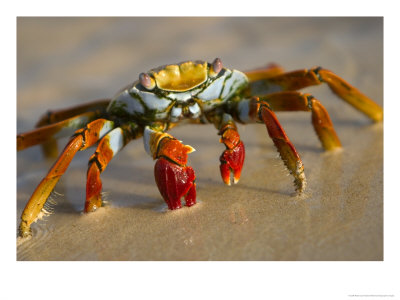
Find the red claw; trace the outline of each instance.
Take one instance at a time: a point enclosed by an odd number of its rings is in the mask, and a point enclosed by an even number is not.
[[[244,145],[241,140],[237,145],[237,146],[232,149],[228,149],[223,152],[220,158],[221,163],[220,168],[222,178],[225,184],[231,185],[231,171],[233,174],[233,181],[235,184],[239,181],[241,172],[243,166],[245,155],[245,150]]]
[[[172,210],[181,208],[181,198],[184,196],[187,207],[196,204],[196,190],[194,181],[195,177],[194,170],[189,166],[181,166],[162,157],[156,161],[154,172],[156,183],[161,194],[168,206],[168,208]]]

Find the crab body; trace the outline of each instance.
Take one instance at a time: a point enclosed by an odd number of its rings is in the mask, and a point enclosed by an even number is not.
[[[224,68],[217,74],[212,74],[212,66],[204,62],[185,62],[180,64],[167,66],[163,68],[161,72],[150,71],[156,82],[156,86],[151,90],[146,89],[138,80],[118,94],[111,102],[107,110],[110,116],[117,119],[128,118],[142,124],[148,124],[151,122],[169,122],[176,123],[184,119],[199,120],[205,123],[204,114],[222,105],[233,97],[241,94],[248,85],[248,80],[245,74],[239,71]],[[200,73],[196,80],[187,80],[191,73]],[[169,78],[170,74],[176,75],[171,79],[172,83],[166,82],[165,77]],[[170,70],[166,75],[165,70]],[[182,81],[187,84],[181,84]]]
[[[89,160],[87,175],[86,198],[84,212],[92,212],[102,205],[101,193],[102,187],[100,176],[114,156],[130,141],[143,136],[145,150],[156,161],[154,171],[156,184],[169,209],[177,209],[182,206],[181,198],[188,207],[196,204],[196,193],[195,172],[188,164],[188,154],[194,151],[193,147],[185,145],[166,131],[181,123],[213,123],[225,148],[220,157],[220,171],[223,182],[228,185],[239,182],[245,156],[245,148],[237,129],[235,122],[245,123],[260,122],[265,124],[269,135],[280,155],[283,162],[294,179],[295,190],[301,195],[306,186],[304,167],[299,155],[275,115],[275,111],[307,111],[311,113],[312,123],[323,148],[327,150],[340,149],[341,145],[327,111],[319,101],[309,94],[298,92],[304,87],[326,83],[335,94],[376,122],[383,119],[383,111],[380,106],[335,74],[320,67],[289,72],[274,64],[244,73],[223,67],[221,60],[217,58],[211,63],[200,61],[189,61],[160,67],[139,75],[139,79],[120,92],[112,99],[99,100],[68,109],[49,112],[40,119],[35,130],[17,135],[17,151],[42,143],[46,156],[53,156],[57,152],[54,147],[56,138],[69,134],[72,129],[77,129],[52,167],[33,193],[22,214],[18,234],[23,237],[31,234],[30,226],[42,215],[45,202],[58,181],[67,169],[76,152],[97,144],[96,150]]]

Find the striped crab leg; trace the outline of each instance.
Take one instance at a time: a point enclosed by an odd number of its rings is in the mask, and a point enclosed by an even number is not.
[[[72,134],[76,130],[83,127],[90,122],[98,118],[99,114],[95,112],[88,112],[66,119],[56,123],[40,127],[31,131],[17,135],[17,152],[33,146],[44,143],[54,138],[59,138],[67,136]]]
[[[133,123],[129,123],[116,128],[111,131],[101,139],[94,154],[90,157],[87,174],[86,197],[84,212],[92,212],[102,205],[101,193],[102,189],[102,183],[99,175],[104,171],[111,160],[123,147],[133,139],[139,138],[142,134],[142,131],[140,127]]]
[[[31,235],[30,225],[39,218],[44,205],[51,192],[60,178],[65,172],[77,151],[84,150],[93,145],[114,127],[114,123],[111,121],[103,119],[98,119],[88,124],[85,128],[77,130],[74,135],[64,149],[57,160],[51,168],[46,176],[37,187],[26,205],[21,217],[21,221],[19,229],[19,235],[23,237]]]
[[[272,91],[275,92],[278,90],[283,91],[289,91],[298,90],[309,86],[318,85],[323,83],[327,83],[329,87],[335,94],[361,112],[377,123],[383,119],[383,109],[376,103],[357,89],[348,83],[343,79],[334,73],[321,67],[315,67],[317,68],[299,70],[280,74],[270,77],[269,75],[264,77],[260,76],[254,78],[255,80],[251,82],[251,88],[259,90],[261,94],[266,94]],[[247,72],[251,75],[251,72]]]
[[[195,151],[191,146],[183,144],[172,136],[166,133],[161,129],[147,126],[144,131],[144,145],[146,150],[153,158],[157,160],[154,168],[155,180],[159,190],[164,200],[167,204],[169,209],[173,210],[181,208],[181,199],[183,196],[187,207],[196,204],[196,193],[195,174],[193,168],[187,165],[188,153]]]

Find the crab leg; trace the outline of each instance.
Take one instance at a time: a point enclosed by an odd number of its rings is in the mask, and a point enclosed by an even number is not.
[[[294,146],[289,139],[270,106],[265,100],[261,100],[257,97],[253,97],[253,98],[240,101],[237,105],[231,112],[241,123],[249,123],[257,121],[262,121],[266,126],[269,135],[277,149],[282,160],[292,176],[294,177],[294,182],[297,192],[300,193],[304,191],[306,186],[306,181],[303,164]]]
[[[320,67],[315,68],[299,70],[276,75],[272,77],[267,76],[263,78],[259,77],[255,79],[255,81],[251,82],[251,88],[257,89],[257,96],[259,91],[263,94],[279,91],[289,91],[301,89],[305,87],[327,83],[330,88],[335,94],[376,122],[383,120],[383,109],[376,103],[340,77],[332,72]]]
[[[267,67],[255,69],[244,72],[250,81],[251,82],[268,78],[275,76],[284,72],[283,68],[277,64],[273,63],[271,63],[266,66]]]
[[[245,150],[243,142],[240,140],[240,136],[237,130],[237,128],[231,116],[225,113],[222,117],[221,124],[218,126],[219,130],[219,135],[221,135],[220,142],[226,146],[226,150],[222,154],[220,157],[220,170],[222,178],[225,184],[231,185],[231,172],[233,175],[233,181],[235,185],[239,181],[241,172],[243,166],[245,155]]]
[[[31,131],[17,135],[17,151],[23,150],[32,146],[43,143],[47,141],[52,138],[58,138],[71,135],[75,129],[81,128],[99,116],[96,112],[87,112],[82,114],[56,123],[41,127]]]
[[[269,136],[273,141],[284,163],[289,171],[295,178],[294,182],[297,192],[300,193],[304,191],[306,185],[306,181],[304,173],[304,169],[303,164],[294,146],[289,139],[286,134],[284,130],[280,124],[275,114],[271,109],[267,102],[260,102],[258,112],[260,121],[263,121],[267,128]]]
[[[57,160],[51,168],[46,176],[40,183],[32,195],[25,208],[22,214],[19,230],[19,236],[27,236],[31,234],[30,225],[37,220],[48,197],[60,178],[65,172],[77,151],[83,150],[93,145],[114,127],[114,122],[103,119],[98,119],[88,124],[85,128],[77,130]]]
[[[28,133],[21,134],[17,136],[17,146],[19,151],[37,144],[42,144],[42,149],[46,157],[50,158],[54,158],[58,156],[58,148],[56,139],[62,137],[72,135],[71,129],[75,130],[82,127],[91,121],[102,116],[103,116],[110,101],[110,99],[102,99],[70,108],[58,110],[50,110],[40,118],[35,127],[37,128],[45,127],[47,129],[38,130],[34,130]],[[23,148],[20,150],[20,144]],[[85,120],[86,117],[90,117],[89,118]]]
[[[97,112],[104,113],[111,100],[109,99],[100,99],[102,100],[97,100],[87,103],[75,106],[70,108],[57,110],[50,110],[40,118],[36,125],[37,128],[48,125],[60,122],[70,118],[90,111],[93,112]]]
[[[195,151],[191,146],[183,144],[170,135],[157,128],[146,127],[144,133],[144,143],[146,151],[155,159],[157,159],[154,170],[156,183],[163,198],[171,210],[181,208],[181,199],[183,196],[187,207],[196,204],[196,188],[194,171],[191,167],[186,165],[188,156],[187,154]]]
[[[114,129],[102,138],[95,152],[90,158],[87,175],[86,198],[84,212],[92,212],[102,205],[101,193],[102,189],[102,183],[99,175],[104,171],[111,160],[125,145],[133,139],[139,138],[142,134],[140,127],[132,123]]]
[[[273,111],[311,111],[312,115],[312,123],[316,133],[322,145],[325,150],[331,150],[341,148],[341,143],[335,131],[331,120],[327,111],[321,103],[310,94],[305,94],[295,91],[286,91],[284,92],[279,92],[260,97],[259,99],[268,103],[270,107]]]

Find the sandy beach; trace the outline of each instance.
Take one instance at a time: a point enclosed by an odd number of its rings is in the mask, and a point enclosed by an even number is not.
[[[196,173],[198,205],[169,212],[155,185],[153,173],[154,162],[146,153],[141,139],[131,142],[110,164],[101,177],[108,205],[89,215],[81,214],[84,205],[87,162],[95,149],[79,152],[55,189],[53,213],[32,226],[33,238],[17,242],[17,261],[116,260],[263,261],[383,261],[383,123],[376,124],[333,94],[326,85],[305,89],[322,102],[329,112],[343,146],[342,151],[324,152],[313,130],[310,114],[305,112],[279,113],[278,117],[303,160],[308,184],[306,192],[300,197],[294,195],[293,183],[263,125],[257,124],[238,126],[246,151],[246,159],[239,184],[229,187],[224,185],[219,175],[219,157],[224,148],[214,127],[209,125],[175,127],[170,133],[197,150],[188,157]],[[383,18],[17,18],[17,132],[29,131],[46,110],[68,107],[99,98],[111,98],[120,89],[136,79],[139,73],[160,65],[191,59],[212,60],[219,56],[226,67],[247,70],[275,62],[290,70],[322,66],[335,72],[383,106]],[[19,224],[21,213],[30,196],[51,165],[44,157],[39,145],[17,153],[17,204],[16,231]],[[68,139],[61,139],[58,145],[61,149]]]

